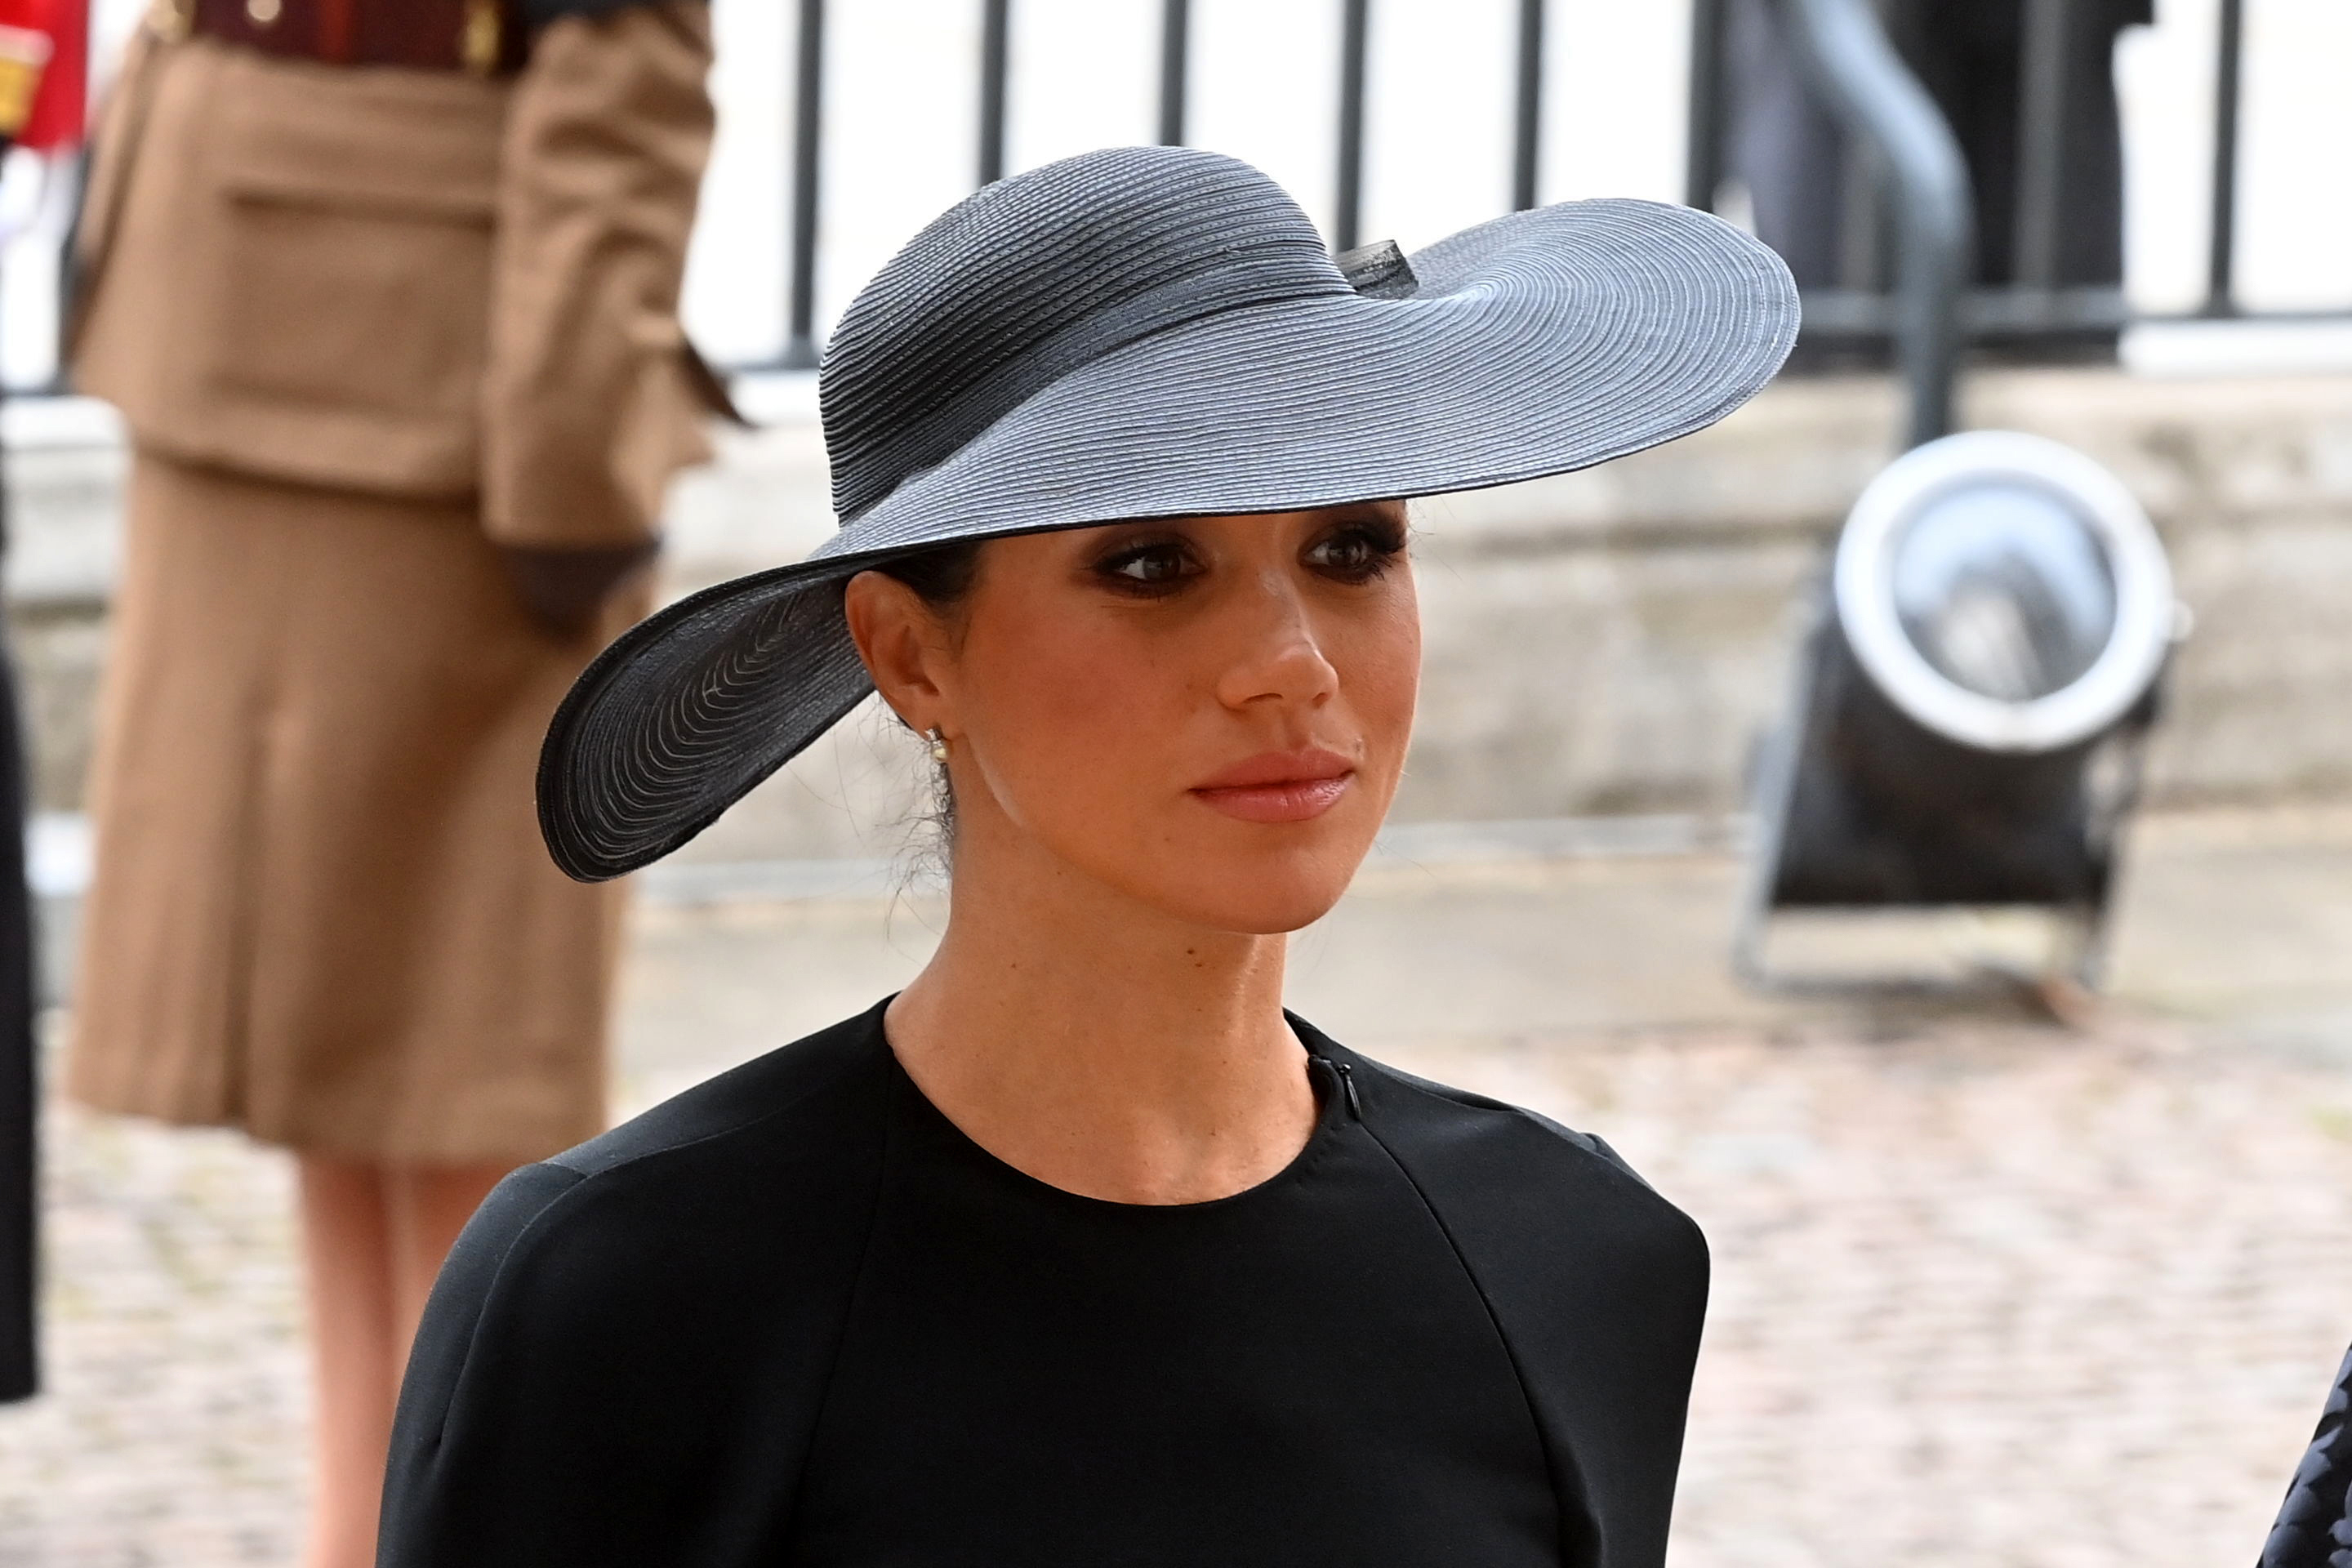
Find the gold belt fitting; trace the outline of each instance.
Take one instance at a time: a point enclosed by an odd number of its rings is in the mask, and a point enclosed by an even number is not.
[[[460,58],[465,68],[473,75],[487,77],[495,74],[500,61],[503,27],[502,9],[499,0],[467,0],[460,47]]]

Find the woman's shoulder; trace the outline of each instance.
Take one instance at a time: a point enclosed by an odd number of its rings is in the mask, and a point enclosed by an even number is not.
[[[1601,1247],[1624,1253],[1628,1264],[1649,1270],[1665,1268],[1704,1279],[1708,1266],[1705,1239],[1695,1222],[1658,1192],[1600,1136],[1570,1128],[1533,1110],[1422,1078],[1351,1051],[1294,1019],[1313,1049],[1348,1066],[1373,1129],[1450,1226],[1514,1233],[1518,1240],[1574,1239],[1587,1258]]]
[[[383,1515],[386,1563],[700,1562],[677,1545],[677,1522],[650,1502],[700,1486],[732,1452],[803,1447],[834,1336],[844,1315],[878,1188],[889,1067],[877,1009],[710,1079],[593,1141],[512,1174],[493,1192],[450,1251],[415,1338],[394,1439]]]
[[[1591,1174],[1597,1166],[1621,1179],[1608,1184],[1628,1196],[1645,1194],[1664,1205],[1650,1184],[1599,1134],[1575,1130],[1537,1110],[1419,1077],[1394,1067],[1359,1057],[1370,1071],[1411,1092],[1399,1098],[1401,1105],[1412,1108],[1407,1120],[1433,1132],[1452,1131],[1494,1144],[1493,1154],[1524,1168],[1523,1174],[1538,1177],[1548,1172]]]
[[[754,1277],[814,1286],[856,1257],[878,1180],[889,1062],[877,1008],[711,1078],[596,1138],[510,1175],[495,1189],[462,1233],[436,1287],[436,1304],[461,1312],[520,1309],[546,1326],[580,1313],[605,1320],[627,1304],[652,1313],[667,1299]]]

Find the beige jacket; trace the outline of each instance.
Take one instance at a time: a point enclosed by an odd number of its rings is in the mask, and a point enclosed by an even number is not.
[[[73,361],[80,386],[118,405],[139,444],[170,458],[285,481],[399,497],[477,501],[489,536],[504,544],[566,548],[632,545],[652,533],[668,475],[709,454],[699,426],[711,406],[676,319],[684,256],[712,132],[708,6],[673,0],[551,25],[515,79],[491,81],[453,72],[339,68],[272,58],[205,39],[137,43],[102,119],[78,250],[82,291]]]

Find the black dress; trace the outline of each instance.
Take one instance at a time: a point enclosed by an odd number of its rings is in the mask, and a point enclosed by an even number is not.
[[[1699,1232],[1599,1142],[1524,1111],[1410,1078],[1350,1054],[1296,1020],[1321,1093],[1319,1123],[1297,1160],[1265,1184],[1214,1203],[1155,1207],[1088,1200],[1034,1181],[979,1149],[923,1098],[888,1052],[879,1008],[701,1085],[606,1136],[507,1179],[464,1233],[436,1286],[411,1360],[393,1446],[381,1547],[382,1568],[730,1568],[751,1564],[1206,1568],[1455,1564],[1654,1568],[1662,1559],[1707,1274]]]

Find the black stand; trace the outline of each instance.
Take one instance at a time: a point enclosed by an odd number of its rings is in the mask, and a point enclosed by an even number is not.
[[[2138,799],[2147,736],[2158,716],[2161,677],[2129,712],[2091,740],[2041,756],[1981,752],[1935,735],[1901,714],[1864,674],[1843,637],[1825,586],[1818,590],[1812,629],[1799,651],[1786,714],[1763,743],[1750,793],[1754,835],[1734,941],[1734,970],[1758,989],[1791,992],[1944,991],[1950,984],[1932,974],[1793,974],[1771,966],[1765,952],[1768,928],[1776,911],[1798,908],[1845,912],[2010,908],[2045,910],[2058,924],[2053,964],[2036,984],[2060,980],[2091,992],[2102,984],[2114,877],[2124,827]]]

